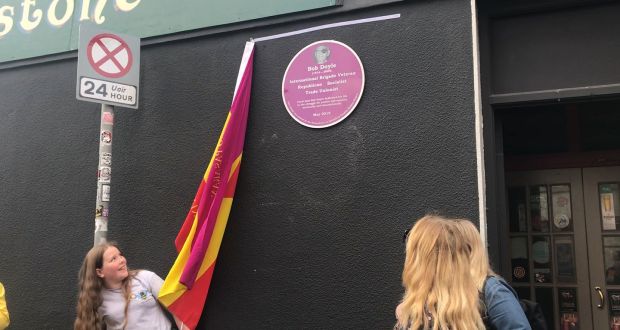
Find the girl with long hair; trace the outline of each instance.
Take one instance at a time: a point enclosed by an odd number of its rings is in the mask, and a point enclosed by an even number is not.
[[[531,329],[514,291],[505,281],[491,270],[486,250],[478,231],[470,221],[465,219],[448,219],[434,215],[427,215],[417,221],[409,233],[406,242],[406,255],[402,277],[405,292],[401,301],[396,310],[397,323],[395,329],[471,330],[476,329]],[[480,297],[483,291],[485,297]]]
[[[125,258],[114,243],[106,243],[93,247],[87,254],[79,272],[79,292],[77,306],[77,315],[74,325],[74,330],[111,330],[156,329],[167,330],[171,329],[171,324],[157,300],[158,293],[163,281],[159,276],[152,272],[145,270],[129,270]]]

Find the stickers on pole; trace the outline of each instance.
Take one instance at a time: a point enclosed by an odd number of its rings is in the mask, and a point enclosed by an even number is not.
[[[81,24],[80,29],[78,56],[77,85],[76,97],[81,100],[112,105],[118,105],[131,108],[138,108],[138,103],[140,52],[140,39],[136,37],[105,31],[87,24]]]
[[[325,128],[339,123],[352,113],[361,98],[365,82],[365,77],[362,64],[356,53],[349,47],[343,43],[332,40],[324,40],[310,44],[298,52],[288,65],[282,83],[282,95],[285,106],[290,115],[302,125],[313,128]]]

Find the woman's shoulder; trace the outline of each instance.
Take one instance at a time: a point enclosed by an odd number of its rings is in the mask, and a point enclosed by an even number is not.
[[[519,303],[517,294],[514,290],[503,278],[494,276],[487,278],[485,288],[485,302],[490,321],[493,329],[516,329],[531,330],[529,323]]]
[[[513,288],[508,284],[506,280],[501,277],[497,275],[487,277],[484,288],[485,296],[488,298],[498,294],[502,294],[513,295],[516,299],[517,295]]]
[[[486,287],[500,285],[501,283],[506,281],[501,277],[497,275],[490,275],[486,277],[485,285]]]
[[[487,276],[486,280],[486,284],[487,286],[504,285],[508,285],[507,281],[502,277],[499,275],[494,274],[492,275]]]

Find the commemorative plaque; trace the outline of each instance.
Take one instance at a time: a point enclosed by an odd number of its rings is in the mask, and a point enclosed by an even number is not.
[[[322,128],[334,125],[345,119],[355,109],[361,98],[365,82],[363,66],[357,54],[349,47],[343,43],[332,40],[324,40],[310,44],[298,52],[289,64],[285,73],[282,84],[282,95],[285,106],[290,115],[300,124],[313,128]]]

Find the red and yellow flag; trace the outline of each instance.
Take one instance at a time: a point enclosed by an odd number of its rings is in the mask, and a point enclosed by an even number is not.
[[[241,161],[249,107],[253,64],[254,42],[247,42],[244,51],[231,107],[214,152],[183,225],[175,241],[178,256],[159,292],[159,300],[183,324],[180,330],[193,330],[197,325],[203,310],[217,257],[231,208]]]

